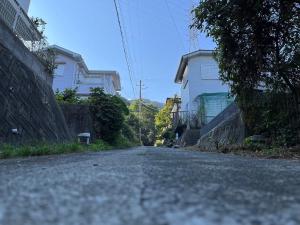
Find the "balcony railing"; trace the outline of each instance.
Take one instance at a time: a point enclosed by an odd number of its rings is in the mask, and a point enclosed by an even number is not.
[[[41,40],[42,36],[36,27],[31,20],[24,11],[20,5],[16,0],[1,0],[0,3],[0,17],[9,28],[23,41],[25,45],[28,45],[27,41],[28,42],[36,42]]]

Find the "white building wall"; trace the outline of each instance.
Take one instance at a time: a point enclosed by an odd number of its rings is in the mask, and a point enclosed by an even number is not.
[[[103,88],[104,92],[115,96],[116,92],[113,82],[112,76],[110,75],[93,74],[89,74],[81,67],[77,63],[77,62],[65,56],[59,55],[56,59],[56,63],[58,66],[54,73],[53,90],[55,91],[57,90],[62,91],[66,89],[73,89],[77,88],[78,95],[86,95],[90,94],[90,89],[98,87]]]
[[[187,66],[184,73],[181,88],[181,111],[190,111],[190,103],[189,105],[190,99],[190,90],[189,71],[189,67]]]
[[[76,87],[76,80],[77,68],[77,64],[75,61],[68,57],[62,55],[58,55],[56,59],[57,68],[56,69],[54,73],[53,88],[54,92],[55,91],[57,90],[62,91],[68,88],[72,88],[72,89]]]
[[[116,94],[115,88],[114,85],[112,76],[106,75],[105,78],[107,90],[107,93],[114,95]]]
[[[73,89],[77,88],[78,95],[82,96],[86,96],[90,94],[90,89],[98,87],[103,89],[106,94],[116,95],[120,85],[119,82],[120,82],[119,77],[117,73],[113,71],[90,71],[86,66],[81,58],[79,54],[68,52],[65,54],[61,53],[57,53],[55,61],[56,65],[58,66],[54,73],[53,89],[54,91],[59,90],[60,92],[66,89]],[[114,85],[114,78],[116,81],[116,85]]]
[[[211,56],[199,56],[190,59],[187,66],[186,73],[187,73],[186,78],[188,82],[186,89],[183,88],[186,82],[184,77],[181,92],[183,111],[185,110],[186,105],[188,105],[188,112],[192,113],[199,110],[199,101],[198,96],[205,93],[210,93],[229,92],[229,88],[227,85],[223,85],[219,77],[218,65],[215,59]]]
[[[89,76],[80,76],[80,81],[78,84],[78,93],[81,94],[89,94],[90,92],[90,88],[94,88],[98,87],[103,88],[104,92],[113,95],[117,94],[116,93],[115,88],[114,88],[112,76],[108,75],[92,74],[87,75]]]

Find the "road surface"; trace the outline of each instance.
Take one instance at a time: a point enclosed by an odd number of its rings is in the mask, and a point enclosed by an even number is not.
[[[265,225],[300,225],[300,163],[296,161],[266,160],[246,158],[236,156],[179,150],[143,147],[129,150],[42,157],[36,158],[4,160],[0,161],[0,225],[140,225]]]

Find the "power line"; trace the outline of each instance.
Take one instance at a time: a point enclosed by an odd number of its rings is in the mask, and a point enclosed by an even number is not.
[[[142,102],[142,106],[146,107],[144,108],[150,110],[153,112],[155,112],[159,110],[157,109],[156,109],[150,106],[143,103]]]
[[[126,46],[125,38],[121,23],[119,10],[117,4],[116,0],[114,0],[114,4],[117,16],[118,24],[122,41],[122,45],[126,62],[128,71],[131,84],[134,96],[135,97],[136,97],[134,85],[133,86],[132,72],[129,60],[129,56],[127,51]]]

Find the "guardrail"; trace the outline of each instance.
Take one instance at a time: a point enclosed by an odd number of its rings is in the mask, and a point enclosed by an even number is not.
[[[11,30],[23,41],[26,46],[28,46],[28,42],[34,42],[39,41],[43,38],[41,34],[31,20],[24,11],[20,5],[16,0],[1,0],[0,3],[0,17]]]

